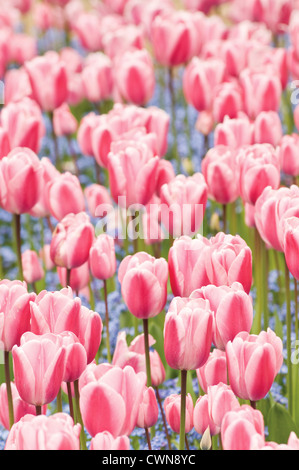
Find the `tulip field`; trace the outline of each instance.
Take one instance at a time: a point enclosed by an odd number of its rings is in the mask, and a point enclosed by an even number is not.
[[[122,451],[123,457],[134,451],[173,452],[211,450],[299,450],[299,0],[23,0],[0,0],[0,450],[77,450]]]

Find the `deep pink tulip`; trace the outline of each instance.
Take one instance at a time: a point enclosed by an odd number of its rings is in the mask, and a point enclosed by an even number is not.
[[[32,250],[25,250],[22,254],[22,263],[24,279],[28,284],[37,282],[43,278],[45,274],[39,257],[36,251]]]
[[[155,76],[153,63],[150,55],[146,49],[127,51],[117,59],[115,66],[116,80],[116,85],[120,94],[124,101],[138,105],[146,105],[153,95],[155,86]]]
[[[122,369],[116,365],[105,369],[99,379],[91,378],[80,390],[80,407],[83,421],[86,428],[92,437],[101,432],[106,431],[110,432],[115,437],[125,435],[130,435],[137,423],[138,412],[140,404],[142,401],[143,391],[146,384],[146,374],[140,371],[137,375],[129,365]]]
[[[7,156],[10,150],[10,146],[8,133],[6,130],[1,127],[0,130],[0,161],[3,157]]]
[[[81,428],[80,424],[75,424],[70,416],[66,413],[56,413],[49,416],[40,415],[42,416],[25,415],[19,422],[14,424],[6,441],[5,450],[80,450],[80,434]]]
[[[24,65],[29,77],[33,97],[44,111],[52,112],[67,100],[67,75],[64,63],[60,58],[58,53],[54,51],[48,51],[43,56],[39,56],[29,61]]]
[[[281,119],[278,113],[274,111],[269,111],[267,112],[261,112],[256,118],[254,124],[254,142],[257,144],[269,143],[275,147],[279,144],[283,136],[283,130],[282,126]]]
[[[34,302],[31,302],[31,331],[36,334],[40,334],[53,333],[58,334],[64,331],[71,331],[78,336],[79,334],[79,320],[80,316],[81,302],[79,298],[74,298],[72,290],[69,288],[65,288],[55,292],[49,292],[45,290],[39,293]]]
[[[293,2],[290,0],[281,0],[277,2],[273,2],[272,0],[254,0],[252,4],[254,16],[255,21],[263,22],[273,33],[280,33],[284,32],[290,20],[290,16],[293,8]]]
[[[159,415],[159,409],[155,391],[152,387],[145,387],[142,400],[140,407],[138,411],[137,426],[141,428],[150,428],[156,425]]]
[[[90,250],[89,258],[89,262],[92,275],[97,279],[106,280],[114,276],[117,267],[116,262],[115,248],[114,239],[110,235],[106,234],[100,234],[96,239]]]
[[[220,432],[222,421],[226,413],[232,410],[238,409],[240,406],[238,399],[234,394],[229,385],[228,385],[221,382],[208,388],[207,394],[203,395],[198,398],[194,407],[194,412],[193,417],[195,430],[202,435],[209,426],[211,436],[212,435],[216,435]]]
[[[0,205],[7,211],[16,214],[20,214],[25,213],[31,210],[38,200],[40,195],[41,189],[42,167],[39,158],[32,150],[25,148],[16,148],[0,161]]]
[[[235,282],[239,282],[243,287],[246,293],[248,294],[251,288],[252,282],[252,255],[251,250],[244,240],[238,235],[234,236],[224,234],[223,232],[219,232],[216,236],[210,239],[210,247],[205,256],[205,266],[210,285],[213,284],[216,286],[230,286]]]
[[[95,358],[101,343],[102,336],[103,324],[100,315],[84,306],[81,306],[79,317],[79,326],[77,335],[79,340],[84,347],[86,351],[87,355],[87,364],[90,364]]]
[[[258,435],[262,438],[264,438],[264,421],[262,413],[258,410],[253,409],[250,405],[242,405],[240,408],[233,410],[227,412],[222,421],[221,432],[221,438],[223,450],[250,450],[251,446],[251,440]]]
[[[267,246],[282,252],[284,251],[284,220],[290,217],[299,217],[299,208],[298,204],[299,198],[299,187],[293,184],[290,188],[286,187],[282,187],[276,190],[269,187],[266,188],[258,199],[255,206],[255,223],[258,231],[261,237]]]
[[[165,318],[164,331],[164,345],[165,357],[168,365],[174,369],[183,370],[195,370],[204,365],[209,356],[212,343],[213,325],[213,314],[210,308],[209,302],[203,299],[194,299],[175,297],[171,303]]]
[[[118,274],[118,278],[121,285],[121,292],[129,311],[138,318],[147,319],[158,315],[164,308],[166,303],[167,295],[168,265],[167,261],[163,258],[156,259],[145,252],[139,252],[135,254],[126,256],[122,261],[119,267]]]
[[[299,268],[297,260],[298,259],[299,239],[299,217],[290,217],[285,220],[283,228],[284,236],[284,252],[285,258],[288,268],[290,272],[294,277],[297,281],[299,278]]]
[[[181,404],[181,395],[171,394],[166,397],[163,404],[166,418],[167,422],[172,430],[176,433],[180,434],[180,426]],[[186,396],[185,434],[189,432],[193,429],[193,419],[194,407],[192,398],[189,392]]]
[[[30,302],[35,300],[35,293],[28,293],[26,282],[17,281],[3,280],[0,283],[0,330],[1,350],[10,351],[14,345],[20,345],[20,339],[23,333],[30,330]]]
[[[94,103],[97,103],[112,98],[114,84],[113,67],[111,59],[105,54],[101,52],[99,52],[88,55],[82,73],[82,82],[86,99]]]
[[[63,103],[60,107],[55,109],[53,113],[53,125],[54,131],[56,136],[68,136],[73,134],[77,131],[78,124],[76,119],[72,113],[67,103]]]
[[[160,191],[163,184],[167,184],[172,180],[174,179],[176,175],[172,164],[169,160],[161,159],[159,162],[157,174],[157,178],[156,191],[157,195],[160,196]]]
[[[238,152],[236,157],[240,172],[239,183],[240,195],[244,202],[255,204],[265,187],[270,186],[274,189],[278,188],[280,184],[280,165],[278,153],[271,144],[264,143],[266,144],[257,144],[243,148]]]
[[[65,331],[61,333],[60,332],[59,336],[61,340],[61,344],[65,349],[65,365],[63,379],[64,382],[73,382],[78,379],[87,366],[87,355],[86,351],[84,347],[81,343],[76,335],[70,331]]]
[[[119,203],[119,198],[123,199],[126,208],[138,204],[145,205],[150,199],[154,193],[156,188],[156,175],[159,161],[159,157],[153,156],[152,151],[145,144],[137,142],[132,142],[123,150],[114,153],[112,149],[110,153],[108,162],[109,180],[112,197],[116,203]]]
[[[31,216],[38,218],[47,217],[51,215],[48,198],[48,184],[53,181],[60,177],[60,173],[55,166],[48,157],[41,157],[40,163],[42,168],[41,183],[41,189],[39,197],[36,203],[29,212]]]
[[[94,240],[94,228],[90,221],[89,217],[84,211],[77,214],[68,214],[58,223],[52,236],[51,247],[51,257],[56,266],[58,266],[70,269],[78,267],[88,261],[90,249]]]
[[[231,119],[228,117],[224,118],[223,122],[217,124],[215,128],[214,137],[214,144],[216,147],[221,145],[226,146],[232,149],[238,149],[243,146],[253,144],[253,125],[249,119],[246,115],[242,115],[238,117]]]
[[[235,282],[230,286],[221,286],[217,287],[213,285],[206,286],[196,290],[191,294],[190,298],[195,299],[200,298],[208,300],[213,314],[213,342],[217,349],[225,350],[228,341],[232,341],[236,335],[242,331],[250,332],[253,320],[253,310],[252,299],[244,290],[241,284]]]
[[[225,68],[225,63],[218,59],[203,60],[195,56],[186,67],[183,78],[183,90],[186,101],[194,107],[198,111],[207,111],[212,110],[213,98],[216,87],[224,80]]]
[[[161,223],[167,233],[169,233],[172,237],[177,238],[181,236],[192,236],[198,232],[202,224],[207,202],[208,194],[208,186],[202,173],[196,173],[189,177],[182,174],[178,175],[168,183],[163,185],[160,190],[160,197]]]
[[[43,335],[34,335],[23,342],[21,341],[21,346],[14,346],[12,350],[15,383],[21,398],[25,401],[36,406],[40,406],[52,402],[56,397],[61,386],[64,374],[65,365],[65,348],[56,340],[56,335],[50,333]]]
[[[15,384],[14,382],[11,382],[11,388],[13,401],[14,419],[14,423],[16,423],[27,414],[36,415],[36,410],[35,406],[28,403],[21,399]],[[0,387],[0,421],[3,427],[8,430],[10,429],[9,418],[9,412],[7,396],[6,384],[2,383]],[[46,414],[47,406],[45,405],[42,410],[42,414]]]
[[[299,160],[298,156],[299,142],[299,135],[295,134],[281,136],[282,137],[279,143],[279,156],[281,168],[282,172],[288,175],[295,176],[299,176]]]
[[[104,211],[101,210],[101,208],[107,208],[112,207],[112,200],[110,194],[108,190],[105,186],[98,184],[92,184],[85,187],[84,192],[89,212],[92,217],[101,217],[105,215]]]
[[[45,134],[45,127],[42,114],[40,109],[36,102],[29,98],[26,97],[15,103],[12,102],[7,104],[1,111],[1,125],[7,132],[9,140],[10,149],[14,149],[16,147],[26,147],[32,150],[33,152],[38,153],[40,149],[42,140]]]
[[[209,246],[209,242],[205,237],[200,237],[193,239],[190,237],[184,236],[175,240],[169,251],[168,259],[170,282],[172,291],[175,296],[188,297],[194,290],[210,283],[205,268],[205,254],[207,251]]]
[[[121,331],[118,335],[113,357],[113,364],[123,368],[128,365],[132,367],[135,371],[137,373],[141,371],[146,372],[144,341],[144,335],[139,335],[134,338],[128,347],[125,331]],[[152,386],[156,387],[160,385],[164,382],[166,374],[164,366],[158,353],[155,349],[150,349],[151,376]],[[154,338],[149,334],[149,344],[151,348],[155,343]]]
[[[91,439],[90,446],[90,450],[112,451],[114,450],[118,451],[123,450],[130,450],[130,441],[128,436],[119,436],[114,438],[111,433],[107,431],[104,431],[97,434]]]
[[[209,197],[221,204],[226,204],[231,203],[237,200],[239,196],[238,173],[238,166],[236,160],[236,155],[235,151],[226,146],[218,145],[208,151],[202,162],[202,172],[208,185]]]
[[[227,383],[227,370],[226,355],[224,351],[214,348],[210,354],[206,363],[198,369],[197,368],[196,373],[200,387],[206,394],[209,386],[216,385],[221,382],[223,383]]]
[[[281,339],[268,327],[267,331],[262,331],[259,335],[255,335],[244,332],[239,333],[233,340],[228,342],[226,346],[226,352],[228,368],[229,382],[235,394],[240,398],[253,401],[257,401],[265,397],[272,385],[274,380],[280,369],[283,362],[282,345]],[[264,373],[267,369],[267,374]]]
[[[60,221],[70,213],[77,214],[85,210],[85,202],[83,190],[78,177],[68,172],[65,172],[54,178],[47,184],[47,203],[51,214],[56,220]]]

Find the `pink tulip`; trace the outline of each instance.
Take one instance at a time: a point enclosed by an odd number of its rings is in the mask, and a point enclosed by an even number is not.
[[[136,374],[133,369],[129,366],[122,369],[117,366],[113,366],[106,369],[98,379],[90,379],[80,390],[80,407],[83,421],[87,430],[92,437],[101,432],[106,431],[110,432],[115,437],[125,435],[130,435],[137,423],[138,411],[142,401],[143,391],[146,384],[146,375],[142,372]]]
[[[78,336],[79,332],[81,302],[79,298],[74,298],[72,290],[69,288],[65,288],[55,292],[49,292],[45,290],[39,293],[34,302],[31,302],[31,331],[38,335],[49,333],[53,333],[58,334],[64,331],[71,331]]]
[[[86,51],[95,52],[101,50],[102,44],[101,21],[99,15],[83,11],[82,10],[72,21],[72,29],[79,40],[82,46]]]
[[[284,251],[286,263],[290,272],[294,277],[295,279],[299,280],[299,271],[298,266],[297,259],[299,244],[298,245],[299,238],[298,234],[299,232],[298,228],[299,228],[299,217],[289,217],[291,218],[286,218],[284,224],[283,228],[284,236]]]
[[[29,212],[33,217],[40,218],[47,217],[51,215],[49,206],[48,201],[48,195],[47,190],[48,184],[53,181],[60,176],[59,172],[51,161],[48,157],[42,157],[40,162],[42,169],[42,178],[41,189],[38,201],[36,203]]]
[[[45,127],[43,121],[43,117],[40,109],[36,102],[25,96],[23,99],[15,103],[9,103],[1,110],[1,125],[7,132],[9,140],[10,149],[14,149],[16,147],[25,147],[30,148],[33,152],[38,153],[40,149],[42,139],[45,133]]]
[[[64,63],[55,51],[48,51],[43,56],[39,56],[29,61],[25,65],[25,69],[28,74],[33,94],[33,97],[44,111],[51,112],[63,104],[67,98],[67,76]]]
[[[70,213],[77,214],[85,210],[85,203],[83,190],[78,177],[68,172],[65,172],[54,178],[47,184],[46,194],[48,207],[52,216],[59,221],[60,221]]]
[[[166,397],[164,401],[164,407],[165,415],[167,422],[172,430],[176,433],[180,434],[180,425],[181,403],[181,395],[171,394]],[[193,419],[194,407],[191,395],[187,393],[186,398],[186,404],[185,427],[185,433],[190,432],[193,428]]]
[[[25,97],[30,98],[32,93],[30,82],[27,74],[23,66],[19,67],[21,68],[7,70],[4,77],[5,83],[5,103],[8,104],[11,102],[17,102],[25,98]],[[0,68],[1,70],[1,63]]]
[[[74,292],[78,292],[82,291],[87,287],[90,280],[90,274],[89,263],[88,261],[76,268],[72,268],[70,275],[69,286]],[[61,286],[67,287],[67,269],[62,267],[57,266],[57,271],[59,278]]]
[[[110,194],[108,190],[105,186],[98,184],[91,184],[84,189],[84,194],[86,199],[89,212],[92,217],[100,217],[98,208],[105,207],[112,207],[112,200]]]
[[[74,424],[72,419],[67,413],[55,413],[54,415],[46,416],[38,416],[26,415],[17,423],[13,425],[6,442],[5,450],[80,450],[80,432],[81,428],[80,424]]]
[[[16,148],[0,161],[0,205],[7,211],[16,214],[20,214],[28,212],[37,203],[41,190],[41,185],[42,167],[39,159],[35,153],[29,149],[25,148]]]
[[[1,128],[0,129],[0,160],[8,154],[10,150],[10,146],[8,133],[5,129]]]
[[[130,450],[130,441],[128,436],[119,436],[114,438],[111,433],[107,431],[104,431],[97,434],[91,439],[90,446],[90,450],[112,451],[114,450],[118,451],[123,450]]]
[[[238,399],[234,394],[229,385],[220,382],[216,385],[210,386],[208,388],[207,394],[199,397],[194,407],[194,413],[193,417],[194,421],[194,427],[197,432],[202,435],[209,426],[211,436],[212,435],[216,435],[220,433],[222,421],[226,413],[239,408],[240,406]]]
[[[89,364],[94,360],[99,349],[102,337],[103,324],[100,315],[84,306],[81,306],[79,317],[79,326],[77,335],[79,340],[84,347],[86,351],[87,357],[87,364]]]
[[[227,115],[230,119],[237,118],[239,114],[243,111],[243,99],[241,87],[237,81],[228,81],[220,84],[216,87],[215,92],[213,98],[213,117],[215,122],[223,122],[223,121]]]
[[[38,254],[33,250],[27,250],[22,253],[22,263],[24,279],[28,284],[37,282],[43,278],[45,274],[40,261]]]
[[[3,280],[0,283],[0,337],[2,349],[10,352],[14,345],[20,345],[20,339],[23,333],[30,330],[30,302],[35,300],[35,293],[28,293],[26,282]]]
[[[161,159],[159,162],[157,174],[157,177],[156,192],[159,197],[161,188],[164,184],[168,184],[170,181],[174,179],[176,175],[172,164],[169,160]]]
[[[225,63],[218,59],[203,60],[195,56],[186,67],[183,78],[183,90],[186,101],[194,107],[198,111],[207,111],[212,110],[213,98],[216,87],[224,80],[225,68]]]
[[[31,60],[36,56],[38,52],[37,47],[37,39],[28,34],[22,33],[16,33],[12,35],[9,50],[9,57],[10,61],[18,64],[19,65],[23,65],[27,61]]]
[[[94,228],[90,221],[89,216],[84,212],[76,214],[69,214],[66,216],[58,223],[52,236],[51,247],[51,257],[56,266],[60,266],[69,269],[76,268],[87,262],[89,255],[89,251],[92,245],[94,238]]]
[[[238,173],[238,169],[235,151],[233,151],[228,147],[220,145],[222,146],[216,146],[209,150],[202,162],[202,172],[208,185],[209,197],[221,204],[226,204],[231,203],[237,200],[239,196]]]
[[[160,190],[161,210],[161,223],[164,228],[172,237],[176,238],[184,235],[189,236],[193,235],[200,230],[206,207],[208,192],[208,187],[202,173],[195,173],[194,175],[187,177],[181,174],[177,176],[168,183],[163,185]]]
[[[222,445],[224,450],[249,450],[251,447],[251,441],[257,435],[264,439],[264,421],[262,413],[258,410],[253,409],[250,405],[242,405],[240,408],[233,410],[227,412],[222,421],[221,432],[221,437]]]
[[[278,189],[280,182],[280,164],[278,154],[272,145],[268,144],[256,144],[242,149],[238,152],[236,157],[240,172],[239,183],[241,199],[242,198],[244,202],[255,204],[258,198],[266,187],[270,186],[274,189]]]
[[[116,203],[120,203],[119,198],[124,201],[126,208],[138,204],[145,205],[153,195],[156,188],[156,176],[159,158],[153,155],[149,147],[144,144],[136,142],[127,145],[125,149],[115,152],[111,151],[109,155],[108,166],[109,177],[111,193],[112,197]]]
[[[85,349],[75,334],[70,331],[66,331],[59,334],[61,340],[61,344],[65,349],[65,368],[63,378],[63,382],[73,382],[78,379],[87,366],[87,354]]]
[[[158,420],[159,412],[158,404],[155,392],[152,387],[146,387],[143,394],[143,398],[139,408],[137,422],[137,426],[141,428],[150,428],[155,426]]]
[[[111,147],[112,142],[115,141],[116,136],[114,135],[116,134],[113,128],[106,115],[101,115],[98,120],[95,126],[91,130],[91,151],[97,163],[102,167],[107,168],[109,160],[108,158]]]
[[[89,259],[90,267],[92,275],[97,279],[106,280],[114,276],[116,269],[116,261],[114,241],[112,237],[106,234],[100,234],[97,238],[92,246],[90,250]]]
[[[83,154],[89,156],[93,156],[93,151],[91,141],[92,141],[91,136],[93,130],[101,120],[101,116],[98,115],[93,112],[90,112],[83,117],[80,122],[78,127],[77,138],[79,146]]]
[[[169,115],[162,109],[154,106],[150,106],[146,108],[146,119],[144,124],[146,129],[148,133],[154,133],[157,138],[157,152],[158,156],[162,157],[166,154],[167,150],[168,142],[168,134],[170,119]]]
[[[56,397],[61,386],[64,374],[65,348],[60,345],[54,334],[47,334],[45,335],[36,335],[26,341],[22,342],[20,346],[14,346],[12,350],[15,383],[21,398],[25,401],[36,406],[40,406],[52,402]]]
[[[14,418],[14,422],[17,423],[22,418],[26,415],[36,415],[36,407],[26,402],[20,398],[18,391],[14,382],[11,382],[12,397],[13,401]],[[3,427],[8,430],[10,429],[9,418],[9,413],[7,395],[6,384],[2,383],[0,387],[0,421]],[[42,410],[43,414],[46,414],[46,404]]]
[[[98,52],[91,54],[87,57],[85,65],[82,72],[82,82],[86,99],[94,103],[98,103],[112,97],[113,89],[114,85],[113,66],[111,59],[108,56],[101,52]]]
[[[214,135],[214,143],[215,147],[223,145],[231,148],[232,149],[239,149],[240,147],[253,144],[253,126],[251,122],[246,115],[242,115],[238,117],[231,119],[229,117],[225,117],[224,120],[216,125]]]
[[[209,385],[210,386],[216,385],[221,382],[223,383],[227,383],[227,369],[226,356],[225,351],[220,350],[215,347],[210,354],[206,363],[198,369],[196,371],[197,378],[200,386],[203,391],[207,393]]]
[[[184,236],[175,240],[169,251],[168,261],[169,267],[170,284],[174,296],[188,297],[194,290],[210,283],[208,278],[205,267],[205,254],[207,251],[209,246],[209,242],[205,237],[200,237],[193,239],[190,237]]]
[[[280,117],[278,113],[274,111],[269,111],[267,112],[261,112],[255,120],[254,125],[254,142],[257,144],[269,143],[275,147],[279,144],[283,136],[283,132],[282,125]]]
[[[118,57],[123,54],[127,51],[131,49],[140,49],[140,50],[144,48],[144,34],[143,30],[140,26],[136,26],[132,24],[121,24],[116,30],[108,31],[103,36],[103,49],[104,53],[114,60]]]
[[[125,331],[121,331],[118,335],[113,357],[112,363],[122,368],[128,365],[132,367],[135,371],[137,373],[141,371],[146,372],[144,340],[144,335],[139,335],[134,338],[128,347]],[[156,387],[162,384],[165,379],[165,369],[158,353],[155,349],[150,349],[151,376],[152,386]],[[154,338],[149,334],[149,344],[151,348],[155,343]]]
[[[210,284],[214,284],[216,286],[230,286],[235,282],[239,282],[243,287],[246,293],[249,293],[252,283],[252,255],[251,250],[243,239],[238,235],[235,236],[229,235],[220,232],[215,237],[210,238],[210,247],[205,254],[205,267]]]
[[[54,131],[56,136],[68,136],[73,134],[76,132],[78,124],[76,119],[72,113],[67,103],[63,103],[60,107],[55,109],[53,113],[53,125]]]
[[[298,154],[299,142],[299,138],[297,134],[293,134],[291,135],[284,135],[281,139],[279,145],[279,156],[281,168],[282,172],[288,175],[295,176],[299,176],[299,163]]]
[[[168,365],[174,369],[183,370],[195,370],[204,365],[209,356],[212,340],[213,315],[208,301],[201,299],[194,299],[175,297],[171,303],[165,318],[164,331],[164,345],[165,357]]]
[[[213,313],[213,342],[217,349],[224,350],[228,341],[232,341],[236,335],[242,331],[250,332],[253,320],[253,310],[252,299],[244,290],[241,284],[236,282],[229,286],[222,286],[218,287],[211,285],[195,290],[190,297],[192,299],[204,299],[209,301],[211,309]]]
[[[163,258],[157,259],[144,252],[139,252],[134,255],[128,255],[122,261],[119,267],[118,274],[118,278],[121,285],[121,292],[129,311],[138,318],[147,319],[158,315],[164,308],[166,303],[167,295],[168,267],[167,261]]]
[[[270,0],[255,0],[253,3],[253,9],[256,21],[263,22],[273,33],[277,33],[284,32],[290,20],[290,16],[292,11],[293,5],[291,0],[281,0],[277,2]]]
[[[155,86],[155,78],[153,62],[150,55],[146,49],[138,49],[126,52],[118,58],[115,65],[116,79],[116,85],[121,96],[125,101],[139,105],[144,105],[152,98]]]
[[[228,342],[226,348],[227,361],[228,365],[229,382],[235,394],[241,398],[253,401],[257,401],[265,397],[272,385],[275,378],[278,373],[283,362],[282,347],[282,341],[277,337],[273,331],[268,328],[267,332],[262,332],[258,335],[251,335],[246,332],[239,333],[233,340]],[[267,374],[263,373],[267,369]]]

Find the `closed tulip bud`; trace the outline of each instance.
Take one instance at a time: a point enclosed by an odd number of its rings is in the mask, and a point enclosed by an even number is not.
[[[282,125],[280,117],[278,113],[274,111],[269,111],[267,112],[261,112],[255,120],[254,125],[254,142],[258,144],[268,143],[276,147],[280,142],[283,136],[283,132]]]
[[[69,269],[76,268],[88,261],[89,257],[89,252],[94,240],[94,228],[89,219],[88,215],[83,212],[76,214],[69,214],[66,216],[58,223],[52,236],[51,247],[51,257],[55,265]]]
[[[60,221],[70,213],[77,214],[85,210],[85,202],[83,190],[78,177],[68,172],[61,174],[55,178],[52,179],[47,186],[46,192],[47,203],[51,214],[56,220]]]
[[[209,386],[216,385],[221,382],[223,383],[227,383],[227,369],[226,356],[225,351],[220,350],[215,347],[210,354],[205,364],[196,370],[197,379],[202,390],[203,390],[206,394]]]
[[[56,413],[50,416],[39,416],[27,415],[22,418],[19,422],[14,424],[6,441],[5,450],[80,450],[80,438],[81,424],[75,424],[70,416],[66,413]]]
[[[0,204],[5,210],[14,214],[18,214],[27,213],[35,205],[39,198],[41,190],[41,185],[42,167],[38,157],[32,150],[25,148],[16,148],[0,161]]]
[[[194,421],[194,428],[199,434],[203,434],[205,430],[209,427],[211,436],[219,434],[221,427],[222,421],[226,413],[232,410],[238,409],[240,406],[238,399],[234,394],[229,385],[220,382],[213,386],[208,387],[207,394],[202,396],[197,399],[194,409],[194,413],[193,417]]]
[[[167,297],[168,266],[167,261],[163,258],[157,259],[144,252],[139,252],[134,255],[130,255],[124,258],[119,267],[118,276],[121,286],[122,295],[129,310],[135,317],[142,319],[147,319],[157,315],[165,308]],[[148,293],[145,298],[144,292]]]
[[[264,421],[262,413],[258,410],[253,409],[250,405],[242,405],[240,408],[233,410],[227,412],[222,421],[221,432],[221,437],[222,445],[224,450],[249,450],[251,447],[252,438],[255,438],[257,435],[264,439]]]
[[[113,90],[114,83],[112,61],[108,56],[101,52],[97,52],[87,56],[86,62],[82,72],[82,83],[86,99],[94,103],[98,103],[111,98]]]
[[[65,349],[65,368],[63,378],[63,382],[73,382],[78,379],[87,366],[87,355],[86,351],[84,347],[81,343],[76,335],[70,331],[66,331],[59,334],[61,344]]]
[[[221,204],[227,204],[235,201],[239,197],[238,174],[238,168],[236,160],[236,152],[225,146],[216,146],[209,150],[202,162],[202,172],[208,185],[209,197]]]
[[[229,382],[233,391],[238,397],[252,401],[257,401],[265,397],[272,385],[274,380],[280,369],[283,362],[282,345],[280,338],[276,336],[274,332],[268,328],[267,332],[262,332],[258,335],[251,335],[246,332],[242,332],[237,335],[234,340],[227,343],[226,350],[229,378]],[[263,374],[266,369],[268,374]]]
[[[43,56],[39,56],[25,63],[25,68],[29,77],[33,99],[35,99],[43,111],[52,112],[67,100],[67,75],[64,63],[60,58],[58,53],[54,51],[48,51]]]
[[[180,426],[181,404],[181,395],[177,394],[171,394],[166,397],[163,404],[166,418],[167,422],[172,430],[176,433],[180,434]],[[194,407],[192,398],[189,392],[186,396],[185,426],[185,433],[190,432],[193,428],[193,419]]]
[[[208,300],[214,316],[213,329],[213,342],[217,349],[225,350],[228,341],[233,340],[236,335],[242,331],[250,332],[253,320],[253,310],[252,299],[244,290],[240,283],[236,282],[229,286],[221,286],[217,287],[213,285],[206,286],[196,290],[191,294],[190,298],[195,299],[200,298]]]
[[[150,428],[156,424],[158,420],[159,410],[156,395],[154,389],[151,387],[146,387],[143,394],[143,398],[139,408],[137,422],[137,426],[141,428]]]
[[[56,335],[52,334],[46,334],[44,335],[35,335],[26,341],[22,342],[20,346],[14,346],[12,350],[13,363],[15,379],[15,383],[21,398],[25,401],[36,406],[40,406],[52,402],[56,397],[61,386],[64,374],[65,348],[61,346],[57,340]]]
[[[69,107],[67,103],[63,103],[60,107],[55,109],[53,113],[53,125],[54,131],[56,136],[69,136],[75,133],[77,129],[78,125],[77,120],[71,112]]]
[[[77,335],[79,340],[84,347],[86,351],[87,357],[87,364],[89,364],[94,360],[99,349],[102,337],[103,324],[100,315],[84,306],[81,306],[79,317],[79,324],[78,331]]]
[[[91,439],[90,446],[90,450],[99,450],[103,451],[108,450],[106,451],[118,450],[116,451],[125,450],[130,450],[130,441],[128,436],[119,436],[115,438],[113,436],[110,432],[104,431],[97,434]]]
[[[169,251],[168,261],[169,267],[169,272],[171,288],[174,296],[187,297],[196,289],[208,284],[209,284],[209,280],[207,276],[205,265],[205,254],[209,246],[209,242],[205,237],[200,237],[193,239],[190,237],[184,236],[175,240]]]
[[[35,251],[31,250],[27,250],[22,253],[22,261],[24,280],[29,284],[34,283],[44,278],[44,274],[45,274],[41,264],[40,259],[38,255]]]
[[[195,370],[204,365],[209,356],[212,343],[212,339],[213,315],[208,301],[201,299],[194,299],[175,297],[171,303],[165,318],[164,331],[164,347],[165,357],[168,365],[174,369],[183,370]]]
[[[90,250],[89,258],[89,262],[92,275],[97,279],[106,280],[114,276],[116,269],[116,261],[114,241],[112,237],[106,234],[100,234],[96,239]]]
[[[26,282],[3,280],[0,283],[0,331],[1,349],[10,352],[14,345],[19,345],[21,336],[26,332],[30,330],[30,302],[35,300],[36,295],[33,293],[28,293]]]
[[[295,177],[299,175],[299,160],[298,156],[299,142],[299,137],[296,133],[291,135],[283,135],[279,143],[279,156],[281,168],[282,172],[288,175],[295,176]]]

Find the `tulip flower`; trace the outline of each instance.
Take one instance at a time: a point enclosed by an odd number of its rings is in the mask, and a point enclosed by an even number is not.
[[[82,153],[87,156],[93,156],[93,151],[91,143],[92,141],[91,137],[92,131],[97,125],[101,120],[101,116],[100,116],[93,112],[90,112],[83,117],[80,122],[78,127],[77,136],[78,144],[80,148]]]
[[[34,284],[39,280],[43,279],[45,273],[42,267],[38,254],[33,250],[26,250],[22,255],[22,261],[24,280],[29,284]]]
[[[298,154],[299,142],[299,138],[297,134],[290,135],[283,135],[279,143],[279,156],[281,168],[282,172],[286,174],[286,175],[290,175],[295,177],[299,175],[299,163]]]
[[[35,205],[31,208],[29,212],[32,217],[41,218],[43,217],[46,218],[50,217],[51,215],[48,198],[48,184],[60,177],[60,173],[55,166],[48,157],[42,157],[40,162],[42,169],[42,174],[41,178],[42,182],[41,185],[41,189],[39,197]]]
[[[26,341],[22,342],[20,346],[14,346],[12,350],[13,363],[15,378],[15,383],[21,398],[25,401],[36,406],[38,408],[53,401],[57,396],[61,386],[65,370],[65,348],[59,344],[54,334],[36,335]]]
[[[159,410],[156,395],[154,389],[151,387],[146,387],[143,394],[143,398],[138,412],[137,422],[137,426],[146,430],[146,433],[149,450],[151,450],[150,435],[148,430],[156,424],[158,420]]]
[[[12,428],[6,441],[5,450],[80,450],[80,444],[79,438],[80,432],[80,424],[75,424],[70,416],[66,413],[58,413],[48,416],[40,416],[26,415],[17,423]]]
[[[202,390],[207,394],[208,387],[211,386],[216,385],[221,382],[223,383],[227,383],[227,369],[226,356],[225,351],[220,350],[215,347],[209,355],[208,359],[205,364],[196,370],[197,379]]]
[[[71,287],[74,292],[78,294],[83,291],[87,288],[90,281],[90,272],[89,265],[88,261],[76,268],[72,268],[69,277],[69,286],[67,284],[67,269],[62,267],[57,266],[57,271],[60,283],[62,287]]]
[[[267,112],[261,112],[256,118],[254,124],[254,142],[257,144],[262,144],[266,143],[271,144],[274,148],[279,144],[283,136],[283,130],[282,126],[281,119],[278,113],[274,111],[269,111]]]
[[[130,450],[130,441],[128,436],[119,436],[115,438],[113,436],[110,432],[104,431],[97,434],[91,439],[90,446],[90,450],[112,451],[115,450],[119,451],[122,450]]]
[[[98,52],[88,55],[82,73],[82,83],[86,99],[94,103],[99,103],[112,97],[114,82],[112,61],[108,56],[101,52]]]
[[[84,189],[84,194],[86,199],[89,212],[92,217],[100,217],[105,215],[104,211],[100,216],[98,208],[102,209],[101,206],[104,208],[112,207],[112,200],[110,194],[108,190],[105,186],[98,184],[91,184]]]
[[[285,219],[283,226],[284,238],[284,251],[286,263],[290,272],[296,280],[299,280],[299,272],[297,258],[298,257],[299,239],[298,232],[299,234],[299,217],[291,217]]]
[[[51,215],[59,221],[60,221],[66,216],[71,213],[76,214],[85,210],[85,205],[84,194],[78,177],[68,172],[65,172],[54,178],[48,183],[46,193],[47,202]]]
[[[79,325],[77,337],[86,350],[87,358],[87,364],[89,364],[94,360],[99,349],[102,337],[103,324],[100,316],[96,311],[91,310],[84,306],[81,306],[79,317]]]
[[[243,146],[253,144],[253,125],[249,119],[246,115],[241,115],[236,118],[230,119],[229,117],[225,117],[224,120],[216,125],[214,133],[214,143],[215,147],[221,146],[225,146],[231,149],[238,149]]]
[[[76,132],[78,125],[77,120],[71,112],[69,107],[67,103],[63,103],[60,107],[55,109],[53,113],[53,128],[56,136],[68,136],[73,134]]]
[[[222,445],[224,450],[249,450],[251,447],[251,442],[257,435],[264,439],[264,421],[262,413],[248,405],[242,405],[241,407],[227,412],[222,421],[221,432],[221,437]]]
[[[243,111],[244,106],[243,101],[242,89],[237,81],[233,81],[229,82],[225,82],[221,83],[216,87],[213,98],[213,106],[212,110],[213,116],[215,122],[222,122],[227,115],[230,119],[237,118],[239,114]]]
[[[181,395],[177,394],[171,394],[166,397],[164,401],[164,407],[166,419],[171,429],[176,433],[180,434],[181,412]],[[185,434],[191,431],[193,427],[193,419],[194,407],[191,395],[187,393],[186,399],[185,430]]]
[[[238,397],[255,402],[265,397],[269,391],[283,363],[282,346],[282,341],[269,327],[267,331],[263,331],[258,335],[251,335],[246,332],[242,332],[235,336],[233,340],[228,342],[226,346],[226,352],[230,387]]]

